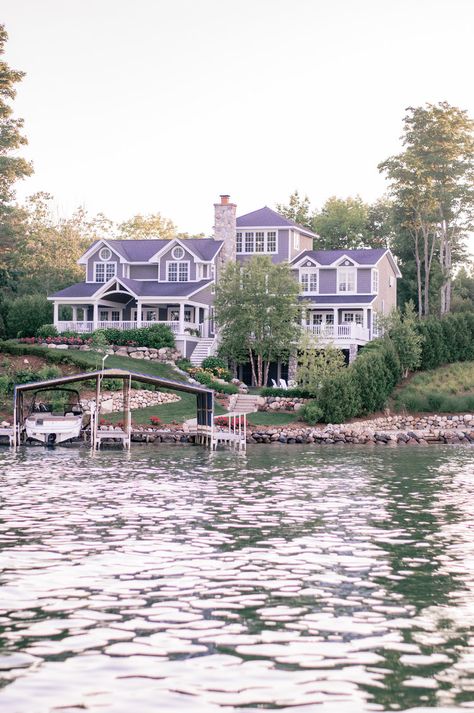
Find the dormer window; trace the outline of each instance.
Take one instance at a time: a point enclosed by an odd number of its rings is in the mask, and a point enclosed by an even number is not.
[[[116,276],[116,272],[117,264],[114,262],[95,262],[94,265],[94,281],[96,282],[103,283],[108,282],[112,278]]]
[[[167,280],[170,282],[187,282],[189,279],[189,261],[178,262],[170,261],[167,264]]]
[[[351,293],[355,293],[356,277],[356,268],[352,266],[342,266],[338,268],[338,292]]]
[[[110,249],[106,247],[105,247],[100,250],[99,255],[100,260],[104,261],[108,261],[112,257],[112,253]]]
[[[318,292],[318,268],[313,267],[309,268],[300,268],[300,278],[301,288],[303,293],[313,293],[313,294]]]
[[[173,248],[172,253],[172,257],[176,260],[181,260],[184,256],[185,252],[183,248],[178,245]]]

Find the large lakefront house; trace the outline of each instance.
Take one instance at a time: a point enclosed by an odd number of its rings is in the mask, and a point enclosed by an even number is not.
[[[215,207],[214,237],[198,239],[99,240],[78,260],[85,268],[85,281],[66,288],[48,297],[54,304],[54,323],[59,331],[91,332],[99,328],[131,329],[162,322],[171,327],[181,353],[197,364],[217,347],[218,335],[213,316],[214,288],[226,263],[230,261],[244,261],[255,255],[269,255],[274,263],[288,261],[301,285],[302,317],[303,327],[347,351],[351,360],[359,348],[377,335],[376,314],[387,314],[396,304],[396,281],[401,274],[389,249],[372,249],[317,251],[312,250],[315,234],[267,207],[236,218],[236,205],[229,201],[229,196],[223,195]],[[275,376],[284,375],[279,364]],[[62,318],[66,306],[68,319]]]

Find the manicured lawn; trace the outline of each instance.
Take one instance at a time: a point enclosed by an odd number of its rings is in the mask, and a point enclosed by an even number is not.
[[[177,392],[180,397],[180,401],[132,411],[132,422],[138,424],[150,424],[150,416],[158,416],[165,425],[174,422],[181,423],[185,420],[196,417],[196,395],[184,392]],[[161,363],[114,356],[110,355],[105,362],[105,368],[118,368],[177,381],[185,381],[185,377],[174,370],[170,365]],[[84,352],[73,350],[58,350],[39,347],[35,344],[31,349],[30,345],[20,345],[25,355],[29,353],[40,354],[48,361],[48,357],[57,364],[59,355],[82,370],[100,369],[102,365],[102,354],[94,352]],[[123,420],[123,414],[120,412],[107,415],[107,419],[114,422]],[[221,415],[227,413],[215,400],[215,415]]]
[[[254,425],[273,425],[278,426],[293,423],[298,420],[298,413],[266,412],[262,411],[249,414],[247,418],[248,422]]]
[[[449,413],[474,411],[474,362],[458,362],[432,370],[419,373],[412,377],[404,384],[397,388],[393,395],[390,406],[396,411],[423,412],[441,412]]]

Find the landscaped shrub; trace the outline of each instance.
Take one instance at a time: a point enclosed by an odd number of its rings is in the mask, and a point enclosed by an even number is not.
[[[202,368],[213,373],[215,377],[223,379],[226,381],[230,381],[232,377],[231,373],[228,369],[224,360],[219,357],[215,356],[210,356],[202,361],[201,368]]]
[[[207,386],[211,385],[214,379],[213,373],[200,369],[196,369],[193,374],[193,378],[200,383]]]
[[[239,392],[239,388],[234,384],[230,383],[226,383],[222,384],[216,381],[212,381],[209,385],[210,387],[219,393],[223,393],[229,395],[235,394]]]
[[[51,303],[42,295],[26,295],[21,297],[16,298],[9,303],[6,322],[7,335],[14,338],[21,337],[29,337],[34,336],[42,325],[51,323],[53,316],[53,308]]]
[[[469,360],[474,358],[474,313],[464,313],[462,314],[449,314],[440,319],[433,317],[417,322],[417,329],[424,339],[422,347],[422,353],[420,369],[424,370],[433,369],[446,363]]]
[[[322,412],[322,420],[326,423],[341,423],[357,415],[361,412],[361,401],[358,386],[350,368],[339,373],[335,376],[325,381],[322,386],[318,396],[318,404]]]
[[[321,420],[323,416],[323,412],[321,408],[318,404],[316,400],[312,400],[305,404],[304,404],[300,411],[301,418],[310,425],[314,425]]]
[[[262,387],[260,390],[260,396],[277,396],[291,398],[308,398],[315,397],[313,393],[307,390],[299,388],[294,388],[288,389],[269,387]]]
[[[133,345],[158,349],[166,347],[173,348],[175,345],[174,336],[168,325],[157,323],[155,325],[147,327],[128,330],[124,330],[110,329],[100,330],[104,334],[106,341],[110,344],[127,346],[128,345]]]
[[[37,330],[36,335],[37,337],[41,338],[54,337],[58,337],[58,332],[54,324],[44,324]]]

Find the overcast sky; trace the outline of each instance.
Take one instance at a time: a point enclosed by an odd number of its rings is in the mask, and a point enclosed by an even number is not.
[[[54,194],[60,214],[67,215],[80,204],[93,213],[101,211],[114,220],[124,220],[135,214],[158,212],[174,221],[182,231],[210,233],[213,221],[213,204],[221,193],[229,193],[238,205],[238,214],[287,200],[294,188],[308,195],[316,208],[330,196],[358,195],[371,202],[386,190],[376,164],[398,150],[405,108],[445,100],[474,114],[472,39],[474,35],[474,0],[2,0],[0,18],[10,35],[5,56],[10,66],[27,72],[14,103],[15,115],[23,117],[29,144],[24,153],[34,163],[35,175],[18,186],[18,198],[42,190]]]

